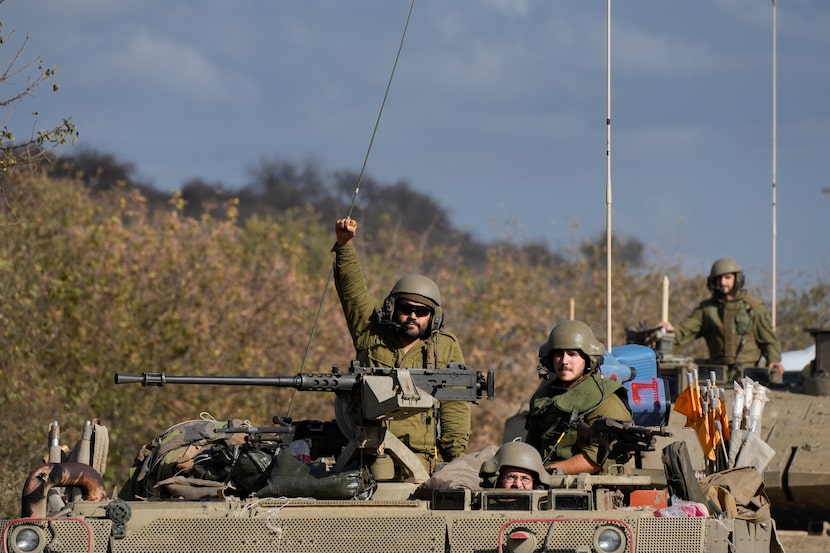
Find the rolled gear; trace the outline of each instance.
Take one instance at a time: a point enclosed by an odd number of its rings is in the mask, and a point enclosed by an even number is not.
[[[266,484],[255,493],[259,497],[309,497],[320,500],[370,499],[377,485],[366,467],[335,473],[327,472],[324,466],[305,464],[290,453],[286,447],[277,450],[269,469]]]

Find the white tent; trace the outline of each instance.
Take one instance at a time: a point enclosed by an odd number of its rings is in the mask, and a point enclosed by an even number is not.
[[[782,354],[782,363],[785,368],[785,372],[800,372],[809,363],[815,358],[815,344],[813,344],[803,350],[799,350],[784,352]]]

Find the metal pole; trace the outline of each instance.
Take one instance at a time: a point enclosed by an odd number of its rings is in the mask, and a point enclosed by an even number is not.
[[[611,157],[610,153],[611,133],[611,0],[607,0],[607,73],[606,78],[607,82],[606,101],[606,253],[607,277],[606,282],[607,322],[607,331],[606,346],[610,351],[612,344],[612,226]]]
[[[777,206],[776,191],[777,169],[777,32],[776,1],[772,0],[772,181],[772,280],[771,307],[771,322],[774,331],[776,329],[777,319],[777,222]]]

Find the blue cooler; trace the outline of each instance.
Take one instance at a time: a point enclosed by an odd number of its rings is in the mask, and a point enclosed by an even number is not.
[[[611,353],[606,353],[601,369],[603,376],[621,383],[626,389],[628,393],[629,405],[632,411],[634,423],[641,426],[662,426],[667,424],[670,411],[669,391],[666,380],[657,376],[657,363],[655,351],[649,347],[635,344],[628,344],[613,348]]]
[[[604,378],[612,380],[622,384],[635,378],[635,373],[631,366],[621,362],[610,352],[606,352],[602,363],[600,367],[600,371]]]
[[[635,344],[627,344],[612,348],[613,356],[621,363],[630,367],[634,370],[634,379],[645,379],[657,377],[657,367],[656,352],[651,348],[646,346]]]

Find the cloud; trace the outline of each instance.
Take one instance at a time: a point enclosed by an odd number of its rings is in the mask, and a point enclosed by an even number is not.
[[[612,63],[625,72],[632,72],[665,74],[705,71],[710,70],[724,61],[724,53],[716,54],[704,39],[694,34],[683,35],[675,34],[670,35],[664,30],[633,26],[637,23],[621,22],[615,30],[612,42]]]
[[[78,20],[84,18],[104,19],[125,14],[132,11],[134,7],[142,5],[147,0],[119,0],[115,2],[111,0],[73,0],[69,3],[65,0],[27,0],[14,2],[4,7],[4,12],[13,14],[13,18],[22,14],[36,14],[39,20],[57,20],[65,22],[69,20]]]
[[[446,59],[441,70],[441,78],[467,82],[467,84],[480,84],[499,80],[504,68],[505,63],[509,60],[509,56],[502,50],[478,43],[461,55]]]
[[[528,15],[530,8],[528,0],[489,0],[488,3],[490,4],[499,12],[510,15]]]
[[[639,151],[644,152],[648,155],[654,155],[664,152],[691,148],[705,136],[705,132],[701,128],[681,127],[668,127],[664,128],[642,128],[623,132],[626,140],[631,141],[633,151]]]
[[[106,56],[105,63],[111,71],[128,79],[140,82],[144,85],[167,89],[188,96],[205,100],[211,100],[222,93],[222,86],[218,70],[194,48],[168,40],[153,37],[145,31],[141,31],[129,41],[123,49]]]

